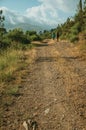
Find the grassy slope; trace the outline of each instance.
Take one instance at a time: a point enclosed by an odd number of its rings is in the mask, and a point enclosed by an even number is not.
[[[20,94],[19,92],[19,88],[21,84],[21,80],[23,75],[27,75],[27,68],[31,62],[32,63],[34,60],[35,52],[34,48],[32,49],[31,49],[28,47],[25,51],[21,50],[8,49],[7,51],[3,52],[0,56],[0,127],[3,124],[2,119],[3,113],[4,115],[4,111],[6,107],[7,106],[11,106],[13,104],[15,96],[19,95]]]

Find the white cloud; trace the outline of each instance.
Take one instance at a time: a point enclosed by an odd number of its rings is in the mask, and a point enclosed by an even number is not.
[[[15,25],[16,24],[10,15],[9,17],[9,21],[10,19],[11,24]]]
[[[76,6],[79,1],[80,0],[37,0],[41,3],[40,4],[39,6],[35,6],[31,8],[26,9],[25,13],[23,14],[19,14],[19,13],[8,9],[4,7],[1,8],[4,10],[4,15],[5,13],[7,17],[7,19],[9,15],[9,19],[12,24],[16,24],[18,21],[18,23],[31,22],[32,25],[32,23],[35,24],[33,23],[40,25],[38,24],[46,25],[57,26],[59,22],[60,23],[64,22],[64,21],[67,17],[72,15],[76,9],[77,6]]]
[[[58,18],[58,14],[57,14],[56,10],[48,6],[49,7],[45,6],[44,5],[43,3],[42,5],[35,7],[30,8],[26,10],[26,17],[31,18],[37,21],[39,22],[37,23],[41,23],[50,24],[54,23],[55,19]]]
[[[65,13],[67,16],[70,15],[68,16],[72,15],[75,10],[76,10],[77,0],[38,0],[40,3],[40,5],[35,7],[29,8],[26,10],[26,16],[29,18],[31,18],[39,22],[40,23],[48,24],[54,26],[52,25],[56,25],[64,19],[65,19]],[[60,15],[60,10],[62,14],[63,12],[64,16],[64,18],[63,17],[63,16]]]
[[[65,12],[67,12],[70,11],[71,12],[73,10],[74,10],[75,7],[76,7],[76,3],[78,3],[79,2],[79,0],[37,0],[42,3],[41,4],[47,5],[46,6],[51,6],[52,8],[59,9]],[[73,9],[71,10],[71,9]]]
[[[20,17],[17,17],[18,22],[24,23],[25,21],[24,17],[22,16],[18,16]]]
[[[0,9],[4,11],[3,12],[5,16],[5,20],[11,23],[11,24],[15,24],[21,22],[19,23],[24,23],[25,21],[25,17],[17,12],[11,10],[5,7],[1,7]]]

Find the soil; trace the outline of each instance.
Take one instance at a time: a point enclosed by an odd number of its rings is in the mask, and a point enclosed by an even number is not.
[[[86,59],[81,56],[79,51],[78,48],[73,45],[69,43],[64,41],[62,42],[54,42],[46,40],[44,43],[39,43],[38,45],[35,49],[35,58],[34,62],[27,66],[27,75],[22,75],[22,81],[19,90],[20,95],[18,95],[13,99],[14,101],[11,106],[6,106],[3,117],[2,118],[3,122],[1,128],[1,130],[21,130],[25,129],[22,126],[23,122],[29,119],[36,121],[37,125],[37,130],[86,130],[86,99],[85,101],[86,93]],[[33,128],[31,126],[30,130]]]

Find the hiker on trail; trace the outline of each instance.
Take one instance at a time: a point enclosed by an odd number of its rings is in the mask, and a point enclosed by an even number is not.
[[[56,35],[53,31],[52,36],[53,41],[56,37]]]
[[[59,32],[57,32],[56,36],[57,38],[57,42],[59,39]]]

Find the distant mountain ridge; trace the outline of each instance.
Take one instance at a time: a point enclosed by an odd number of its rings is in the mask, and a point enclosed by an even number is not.
[[[5,17],[5,23],[4,21],[6,29],[9,30],[16,28],[22,28],[24,31],[29,30],[34,30],[38,32],[39,31],[48,30],[52,27],[49,25],[44,24],[46,23],[41,23],[41,21],[37,22],[35,19],[31,19],[23,15],[16,13],[18,12],[13,12],[4,7],[3,7],[2,11],[3,9],[3,14]]]
[[[28,23],[22,23],[18,24],[20,23],[14,25],[9,23],[6,23],[5,26],[7,30],[10,30],[16,28],[20,28],[24,30],[24,31],[29,30],[33,30],[38,32],[41,31],[45,30],[49,30],[48,26],[47,28],[42,26],[34,25],[32,25]]]

